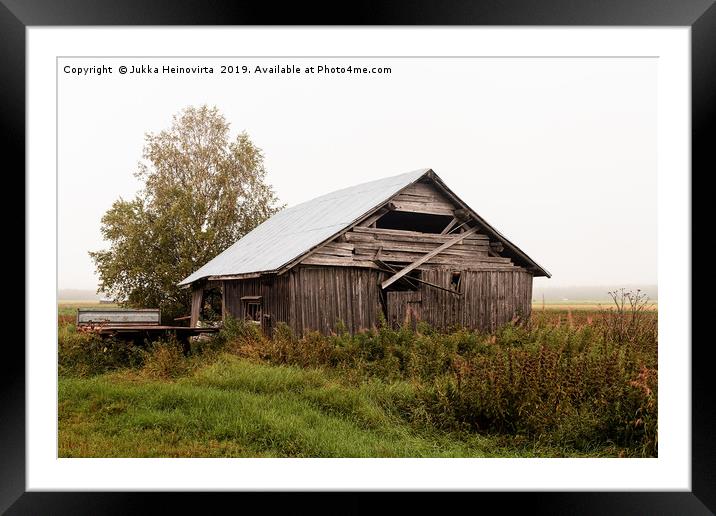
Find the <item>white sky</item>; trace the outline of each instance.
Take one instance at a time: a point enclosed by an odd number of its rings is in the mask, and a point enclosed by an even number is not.
[[[390,75],[220,75],[217,67],[227,59],[72,59],[59,60],[59,164],[58,187],[59,288],[96,289],[97,280],[87,251],[105,248],[100,232],[100,218],[117,197],[131,198],[140,186],[133,175],[142,152],[144,133],[169,128],[172,115],[188,105],[215,104],[232,124],[232,135],[244,129],[264,152],[268,179],[282,202],[292,205],[341,187],[421,168],[431,168],[470,206],[554,275],[551,279],[537,278],[535,286],[656,284],[657,273],[656,250],[656,157],[656,60],[644,58],[391,59],[236,59],[235,64],[270,66],[276,64],[391,66]],[[77,76],[61,73],[64,66],[105,66],[214,66],[215,75],[125,75]]]

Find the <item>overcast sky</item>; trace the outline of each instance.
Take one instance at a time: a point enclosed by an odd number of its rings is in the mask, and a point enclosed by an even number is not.
[[[140,186],[133,175],[142,153],[145,132],[157,132],[170,126],[172,115],[188,105],[215,104],[231,124],[233,135],[245,130],[264,153],[268,179],[282,202],[292,205],[341,187],[422,168],[433,168],[454,192],[553,275],[552,279],[536,279],[536,286],[655,284],[657,279],[656,176],[656,60],[647,58],[413,59],[242,59],[239,64],[267,66],[293,64],[302,66],[330,65],[389,66],[393,73],[381,75],[224,75],[216,73],[224,59],[91,59],[60,59],[58,179],[59,239],[59,288],[96,289],[97,281],[88,251],[107,247],[100,234],[100,218],[117,197],[132,198]],[[214,66],[214,75],[75,75],[61,73],[64,66],[99,66],[115,66]]]

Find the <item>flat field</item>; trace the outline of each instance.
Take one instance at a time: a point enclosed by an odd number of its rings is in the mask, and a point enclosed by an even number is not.
[[[99,302],[89,301],[63,300],[58,301],[58,316],[61,322],[72,322],[76,321],[77,308],[117,308],[117,304],[111,304],[107,303],[101,304]]]
[[[555,301],[542,304],[541,302],[534,302],[532,305],[532,310],[536,312],[543,310],[558,310],[562,311],[573,310],[581,310],[596,311],[608,309],[613,306],[613,302],[609,301],[566,301],[554,302]],[[658,310],[658,302],[651,302],[644,306],[644,309],[654,311]]]

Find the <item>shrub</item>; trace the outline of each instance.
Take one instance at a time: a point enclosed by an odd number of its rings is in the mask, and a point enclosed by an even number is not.
[[[639,290],[630,291],[623,288],[609,293],[614,305],[609,309],[600,311],[602,329],[606,339],[619,343],[642,344],[650,342],[656,342],[657,326],[656,314],[649,311],[649,298]]]
[[[142,370],[143,374],[152,378],[167,379],[171,379],[176,378],[185,374],[189,371],[190,366],[189,362],[183,353],[183,346],[174,338],[164,341],[157,341],[152,343],[148,349],[144,353],[144,358]]]
[[[104,339],[94,335],[77,331],[73,324],[59,326],[58,333],[58,374],[65,376],[89,376],[103,373],[115,369],[125,367],[135,367],[141,365],[143,358],[141,350],[130,344],[110,338]]]

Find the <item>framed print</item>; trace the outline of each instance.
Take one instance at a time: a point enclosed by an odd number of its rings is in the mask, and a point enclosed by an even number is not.
[[[537,512],[663,512],[707,514],[714,510],[712,402],[705,348],[692,343],[709,305],[692,297],[692,278],[706,275],[692,244],[694,173],[712,165],[716,9],[709,1],[633,3],[614,6],[552,2],[536,10],[518,2],[486,7],[469,3],[366,5],[356,20],[315,8],[274,12],[230,6],[110,6],[73,1],[60,11],[45,2],[3,4],[6,145],[26,169],[26,346],[9,363],[4,385],[2,509],[13,513],[130,511],[141,491],[177,492],[354,491],[351,509],[360,509],[374,491],[460,491],[502,497],[516,491]]]

